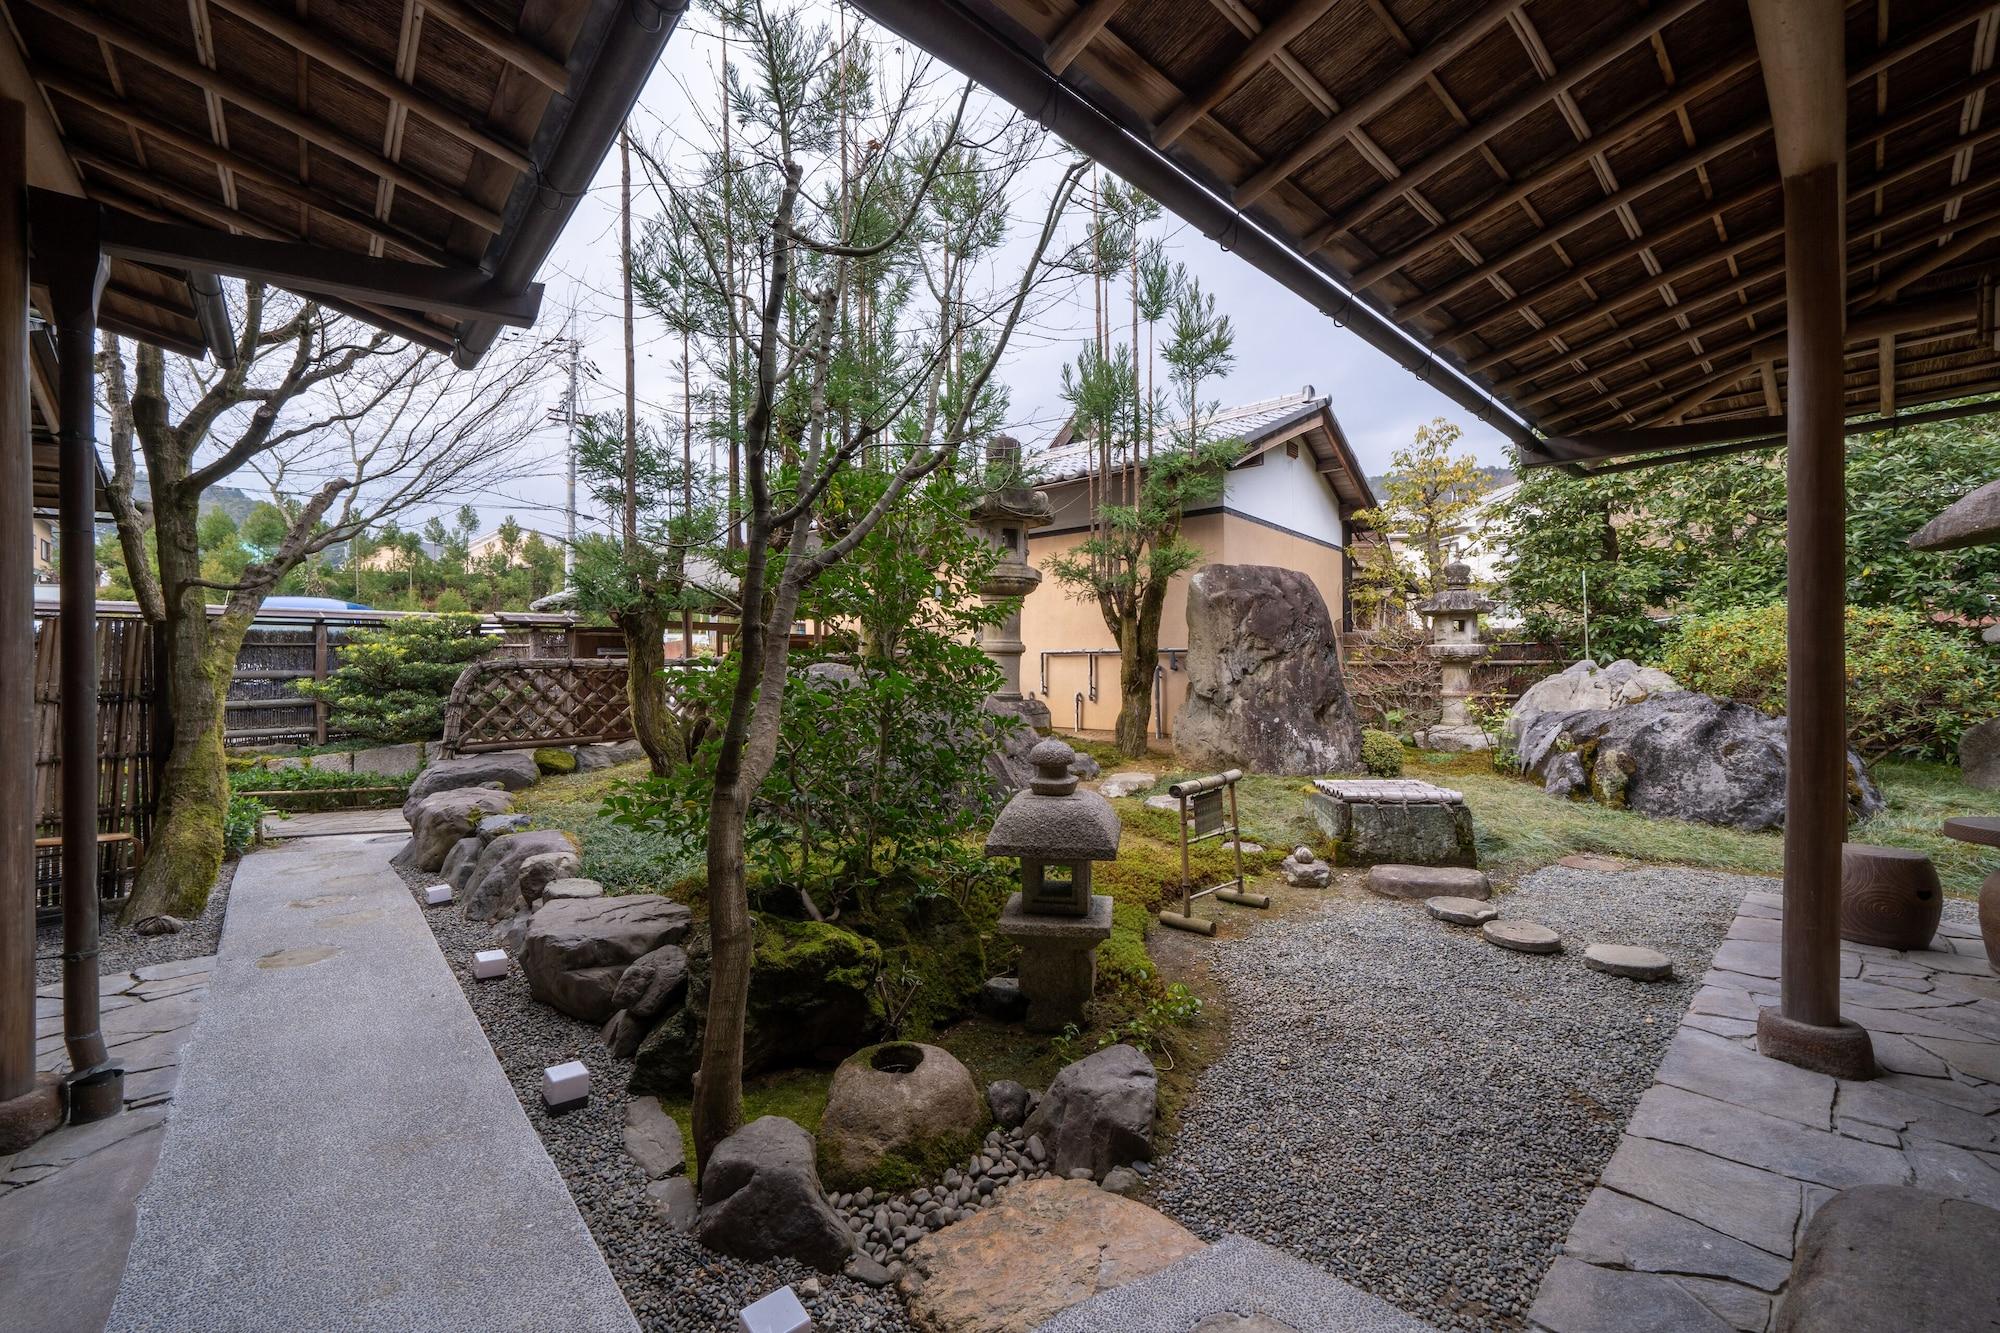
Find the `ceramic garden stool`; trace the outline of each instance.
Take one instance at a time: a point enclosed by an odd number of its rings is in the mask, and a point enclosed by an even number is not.
[[[1924,853],[1905,849],[1847,842],[1842,848],[1842,869],[1840,937],[1848,942],[1902,950],[1928,949],[1936,933],[1941,918],[1943,894],[1935,867]]]
[[[1978,899],[1978,919],[1990,969],[2000,975],[2000,870],[1984,879]],[[1991,848],[2000,848],[2000,816],[1966,816],[1946,820],[1941,830],[1947,837]]]

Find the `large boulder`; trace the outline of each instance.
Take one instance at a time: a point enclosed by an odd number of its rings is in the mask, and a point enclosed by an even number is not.
[[[1683,687],[1666,672],[1623,658],[1603,667],[1587,658],[1534,684],[1522,694],[1505,721],[1505,734],[1517,744],[1528,722],[1540,714],[1615,709],[1643,702],[1660,695],[1681,692]]]
[[[416,806],[427,797],[440,792],[495,784],[507,791],[520,790],[532,785],[540,775],[532,754],[521,751],[498,751],[439,760],[423,770],[411,785],[403,806],[404,819],[412,822]]]
[[[1039,1136],[1048,1151],[1050,1170],[1059,1177],[1084,1168],[1099,1182],[1114,1168],[1150,1158],[1157,1107],[1157,1074],[1150,1059],[1134,1047],[1123,1043],[1104,1048],[1061,1069],[1023,1126],[1030,1136]]]
[[[972,1150],[985,1126],[986,1108],[970,1072],[955,1056],[936,1046],[910,1042],[892,1042],[859,1051],[841,1064],[834,1076],[818,1132],[819,1160],[825,1180],[838,1190],[876,1183],[892,1187],[936,1178]]]
[[[2000,718],[1994,718],[1969,726],[1962,734],[1959,750],[1962,779],[1966,785],[1987,790],[2000,790]]]
[[[1143,1278],[1201,1249],[1202,1242],[1179,1224],[1152,1209],[1087,1182],[1064,1179],[1038,1179],[1008,1187],[993,1204],[972,1217],[926,1236],[906,1252],[906,1269],[899,1282],[913,1322],[927,1333],[1030,1333],[1064,1311],[1104,1291]]]
[[[786,1256],[827,1273],[838,1271],[856,1249],[852,1233],[825,1200],[815,1167],[813,1138],[792,1120],[764,1115],[717,1145],[702,1169],[701,1208],[695,1227],[696,1237],[708,1248],[745,1260],[762,1261]]]
[[[537,890],[550,879],[564,878],[578,868],[577,849],[571,835],[562,830],[548,829],[513,833],[491,839],[467,874],[461,898],[463,914],[470,921],[488,921],[511,915],[529,905],[524,896],[522,881],[528,862],[554,854],[563,864],[553,868],[557,872],[534,883]]]
[[[1334,626],[1316,585],[1302,572],[1266,566],[1210,564],[1196,571],[1187,583],[1188,693],[1174,726],[1175,747],[1183,762],[1199,769],[1239,768],[1262,773],[1305,775],[1356,769],[1362,737],[1342,675]]]
[[[755,918],[755,941],[744,1037],[744,1073],[749,1074],[807,1063],[832,1063],[867,1043],[879,1029],[881,1016],[873,985],[883,963],[878,943],[835,925],[761,915]],[[704,948],[691,951],[687,1001],[657,1025],[636,1052],[631,1083],[633,1092],[668,1097],[687,1095],[699,1058],[699,1043],[708,990],[709,960]]]
[[[1785,816],[1787,741],[1785,721],[1746,705],[1684,690],[1615,709],[1540,714],[1528,720],[1517,749],[1520,766],[1542,778],[1546,791],[1652,815],[1756,831],[1782,827]],[[1880,809],[1883,802],[1857,755],[1848,757],[1849,812],[1860,817]]]
[[[643,747],[635,740],[579,746],[575,748],[576,772],[593,772],[619,765],[646,759]]]
[[[404,811],[413,832],[410,841],[394,858],[395,863],[424,871],[438,871],[457,844],[472,835],[477,825],[484,817],[505,812],[511,807],[511,797],[504,791],[484,787],[435,793]]]
[[[2000,1211],[1976,1202],[1904,1185],[1862,1185],[1840,1192],[1814,1212],[1793,1258],[1789,1287],[1775,1324],[1778,1333],[1822,1333],[1829,1330],[1990,1330],[2000,1323]]]
[[[602,1024],[618,1012],[613,997],[628,965],[663,945],[681,943],[691,927],[690,909],[655,894],[615,897],[552,900],[536,910],[530,921],[520,954],[521,969],[532,994],[539,1000],[585,1021]]]

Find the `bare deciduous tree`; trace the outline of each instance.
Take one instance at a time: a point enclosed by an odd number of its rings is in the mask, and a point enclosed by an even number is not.
[[[111,507],[137,602],[165,644],[166,693],[174,738],[159,775],[159,817],[124,918],[199,911],[219,870],[227,790],[223,752],[224,704],[237,653],[265,598],[301,562],[397,514],[443,502],[498,475],[538,420],[538,379],[548,361],[519,336],[502,341],[475,372],[456,372],[447,361],[295,297],[252,283],[241,289],[238,365],[223,372],[139,344],[130,359],[117,337],[105,335],[98,363],[110,411]],[[288,521],[283,538],[231,580],[205,578],[198,539],[201,496],[210,486],[247,474],[256,476]],[[135,493],[141,457],[151,496],[142,502]]]

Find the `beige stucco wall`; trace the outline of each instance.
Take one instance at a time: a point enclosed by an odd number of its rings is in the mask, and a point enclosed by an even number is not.
[[[1082,531],[1030,537],[1029,561],[1044,572],[1044,583],[1024,600],[1022,637],[1027,649],[1022,668],[1022,688],[1043,698],[1050,708],[1056,729],[1066,731],[1076,726],[1076,693],[1084,692],[1083,728],[1094,731],[1113,729],[1118,709],[1118,663],[1116,645],[1094,600],[1079,600],[1048,571],[1051,559],[1074,548],[1088,535]],[[1264,564],[1300,570],[1315,580],[1338,627],[1343,576],[1341,551],[1233,514],[1214,512],[1189,517],[1183,535],[1205,553],[1205,562]],[[1186,574],[1174,579],[1163,610],[1160,644],[1162,651],[1186,649]],[[1187,677],[1184,668],[1168,670],[1164,690],[1168,730],[1186,697]],[[1089,699],[1089,665],[1082,656],[1051,656],[1043,680],[1043,651],[1104,649],[1097,662],[1097,698]],[[1058,526],[1065,511],[1075,512],[1078,507],[1063,503],[1070,497],[1057,495]]]

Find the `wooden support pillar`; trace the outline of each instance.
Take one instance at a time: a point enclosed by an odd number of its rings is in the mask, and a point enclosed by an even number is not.
[[[96,206],[64,196],[36,195],[32,237],[37,275],[49,291],[55,325],[59,368],[59,630],[60,634],[59,727],[65,1039],[70,1059],[69,1103],[71,1123],[106,1118],[122,1109],[123,1073],[110,1059],[100,1027],[98,947],[101,904],[98,879],[99,766],[95,524],[97,471],[94,362],[98,304],[109,269],[98,245]]]
[[[1845,557],[1844,405],[1846,92],[1843,0],[1751,0],[1751,12],[1769,100],[1783,186],[1787,279],[1788,741],[1780,1006],[1760,1011],[1758,1047],[1766,1055],[1844,1079],[1872,1077],[1874,1066],[1867,1030],[1840,1017],[1839,978],[1841,851],[1847,825],[1844,633]]]
[[[33,579],[32,464],[28,372],[28,291],[24,105],[0,97],[0,1154],[17,1152],[62,1121],[59,1081],[37,1078],[35,1064],[35,914],[33,666]]]

